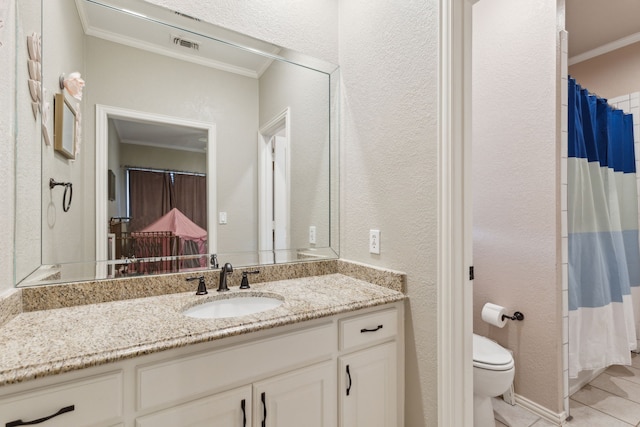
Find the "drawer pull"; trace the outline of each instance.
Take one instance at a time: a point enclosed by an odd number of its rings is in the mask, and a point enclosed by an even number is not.
[[[349,396],[351,387],[352,387],[352,381],[350,372],[349,365],[346,365],[346,372],[348,377],[349,383],[346,391],[346,395]]]
[[[241,406],[243,417],[243,422],[242,426],[245,427],[246,427],[246,408],[245,410],[246,405],[246,401],[247,400],[243,399],[241,401]]]
[[[379,325],[374,329],[368,329],[364,328],[359,331],[362,333],[371,332],[375,332],[383,328],[383,325]]]
[[[262,427],[266,427],[267,410],[266,403],[266,396],[265,392],[262,392],[261,395],[261,400],[263,407],[263,414]]]
[[[61,415],[65,413],[75,411],[75,405],[71,405],[66,407],[62,408],[56,413],[49,416],[32,421],[26,421],[18,420],[6,423],[5,427],[15,427],[27,425],[33,425],[42,423],[57,416]]]

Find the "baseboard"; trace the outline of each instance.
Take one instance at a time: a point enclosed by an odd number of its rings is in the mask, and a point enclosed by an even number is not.
[[[554,425],[561,426],[565,424],[567,416],[566,412],[557,413],[553,412],[547,408],[540,405],[516,393],[515,394],[515,400],[517,405],[519,405],[538,416],[554,424]]]

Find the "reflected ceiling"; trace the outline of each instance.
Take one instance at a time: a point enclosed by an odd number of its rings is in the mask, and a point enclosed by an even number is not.
[[[203,129],[199,129],[182,126],[161,124],[119,119],[112,119],[120,141],[122,143],[157,147],[205,153],[207,144],[207,133]]]
[[[253,54],[252,49],[276,55],[280,50],[277,46],[220,28],[214,28],[209,24],[183,14],[142,2],[136,3],[136,12],[128,11],[134,15],[127,16],[112,8],[90,1],[76,0],[81,21],[86,34],[115,42],[207,66],[251,77],[258,78],[271,62],[271,58]],[[246,52],[236,47],[212,41],[201,35],[247,47]],[[127,9],[127,2],[121,2],[123,8]],[[159,24],[159,20],[169,25]]]

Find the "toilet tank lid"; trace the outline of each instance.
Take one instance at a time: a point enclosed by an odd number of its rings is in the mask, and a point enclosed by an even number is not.
[[[478,364],[485,368],[491,369],[491,367],[502,369],[513,366],[513,358],[510,352],[495,342],[485,337],[473,334],[473,356],[474,364]]]

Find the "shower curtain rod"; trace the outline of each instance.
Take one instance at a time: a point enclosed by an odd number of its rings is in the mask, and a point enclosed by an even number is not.
[[[206,173],[202,173],[185,171],[176,170],[162,169],[139,167],[125,165],[122,167],[126,170],[133,170],[150,172],[169,173],[179,174],[183,175],[202,176],[206,176]]]
[[[603,97],[583,86],[574,78],[574,80],[578,86],[582,89],[587,90],[588,94],[594,96],[599,99],[604,100],[607,104],[608,105],[615,110],[621,110],[621,109],[609,103],[609,98]],[[573,78],[570,75],[569,78]]]

